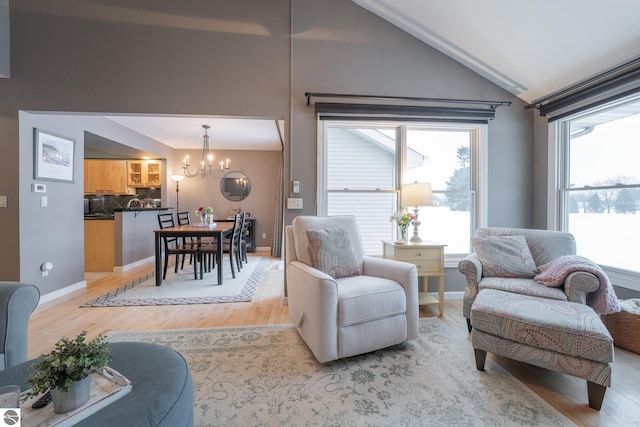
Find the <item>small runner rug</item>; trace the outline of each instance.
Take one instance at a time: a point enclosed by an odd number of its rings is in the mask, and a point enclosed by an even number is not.
[[[184,268],[176,273],[170,265],[166,277],[161,286],[155,286],[155,276],[150,274],[135,280],[115,290],[86,303],[81,307],[107,307],[190,304],[207,304],[251,301],[269,262],[269,257],[249,256],[241,271],[236,273],[236,278],[232,278],[228,254],[223,261],[223,285],[217,286],[217,270],[213,270],[209,273],[204,273],[204,280],[194,280],[193,265],[185,264]]]
[[[465,327],[456,328],[436,318],[422,318],[420,322],[420,335],[418,339],[385,349],[324,364],[317,362],[292,325],[284,325],[182,330],[113,332],[107,334],[109,341],[134,341],[155,343],[172,347],[183,355],[188,363],[194,384],[195,426],[490,426],[575,426],[572,422],[534,393],[490,358],[486,362],[486,372],[476,370],[473,350]]]

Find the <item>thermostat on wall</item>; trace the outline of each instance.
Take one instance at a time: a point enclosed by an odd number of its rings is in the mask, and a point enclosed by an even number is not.
[[[45,193],[46,191],[46,184],[33,183],[32,186],[32,192],[41,193]]]

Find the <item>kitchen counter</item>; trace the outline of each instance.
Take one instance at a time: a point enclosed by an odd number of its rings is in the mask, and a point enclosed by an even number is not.
[[[123,208],[115,209],[113,214],[98,213],[85,215],[85,271],[97,272],[108,271],[124,271],[153,260],[155,251],[153,230],[158,228],[157,214],[174,208],[168,207],[158,208]]]
[[[165,211],[174,208],[166,207],[155,207],[149,208],[143,207],[145,208],[137,207],[133,207],[129,208],[118,208],[114,209],[114,212],[131,212],[152,211]]]
[[[85,220],[114,220],[115,216],[114,214],[87,214],[83,216]]]
[[[159,208],[124,208],[115,210],[115,271],[123,271],[137,266],[145,262],[155,259],[154,235],[153,231],[159,227],[158,218],[158,214],[175,208],[171,207],[161,207]]]

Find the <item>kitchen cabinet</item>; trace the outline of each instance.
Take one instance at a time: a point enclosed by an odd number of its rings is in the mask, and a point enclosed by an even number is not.
[[[126,160],[85,159],[84,163],[84,192],[87,194],[129,194],[129,188],[127,184],[127,164]]]
[[[132,187],[141,188],[151,187],[156,188],[161,187],[161,162],[158,160],[129,160],[127,163],[127,177],[128,185]]]
[[[102,220],[94,219],[84,221],[84,231],[85,245],[84,249],[85,259],[85,271],[90,272],[113,272],[115,263],[115,221],[112,219],[106,219]]]

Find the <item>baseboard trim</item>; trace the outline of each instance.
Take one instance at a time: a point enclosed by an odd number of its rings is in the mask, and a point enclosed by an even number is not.
[[[151,256],[144,259],[128,264],[124,266],[115,266],[113,269],[114,272],[122,272],[130,270],[141,266],[146,264],[150,262],[154,262],[155,260],[155,256]]]
[[[41,296],[38,305],[40,305],[51,301],[66,295],[77,290],[81,289],[86,288],[87,284],[86,280],[82,280],[82,281],[68,286],[50,293]]]

